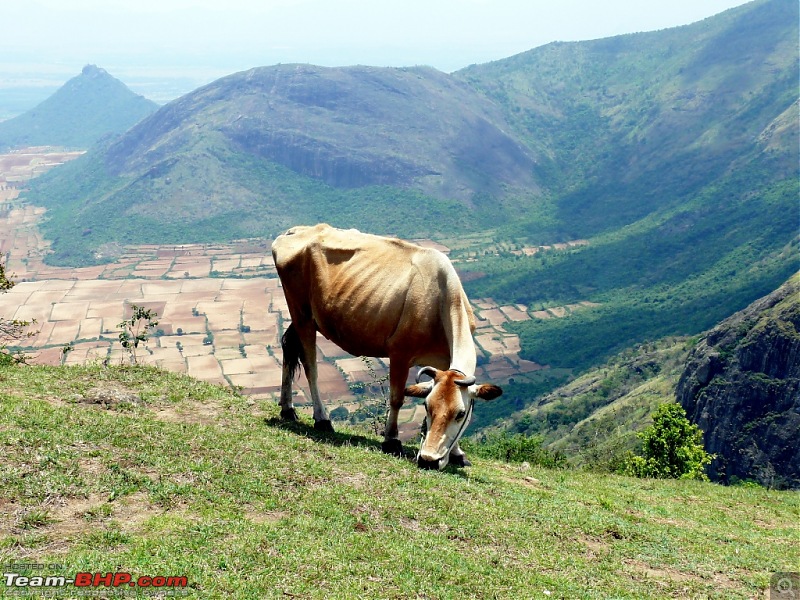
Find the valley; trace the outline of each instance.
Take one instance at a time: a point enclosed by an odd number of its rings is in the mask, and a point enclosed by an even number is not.
[[[27,180],[81,153],[64,154],[47,148],[33,148],[0,157],[0,181],[6,182],[0,192],[0,254],[17,284],[8,294],[0,295],[0,314],[7,318],[37,321],[21,349],[31,355],[31,362],[42,364],[127,363],[130,359],[119,343],[119,322],[130,317],[132,304],[155,311],[158,323],[144,350],[139,351],[136,361],[234,388],[251,398],[275,397],[279,393],[281,374],[280,338],[290,318],[270,253],[268,240],[251,239],[222,244],[140,245],[108,245],[101,250],[114,258],[114,262],[89,267],[65,268],[44,264],[50,245],[38,228],[47,211],[26,203],[22,187]],[[475,337],[481,355],[477,378],[502,384],[512,380],[525,383],[549,368],[521,358],[519,337],[504,327],[509,323],[562,317],[592,305],[588,302],[544,310],[519,304],[500,305],[490,298],[472,299],[478,325]],[[388,374],[388,360],[370,362],[351,356],[321,336],[317,342],[321,391],[331,410],[342,407],[351,415],[367,404],[381,403],[380,379]],[[411,402],[401,411],[401,436],[406,440],[416,436],[424,411]],[[296,403],[302,408],[306,406],[306,383],[301,379]],[[449,248],[429,240],[416,240],[449,253]],[[560,250],[587,243],[579,241],[559,245]],[[550,248],[524,248],[526,254]]]

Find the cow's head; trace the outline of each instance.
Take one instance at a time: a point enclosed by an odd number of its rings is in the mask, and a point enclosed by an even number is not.
[[[499,387],[489,384],[476,385],[474,376],[467,377],[464,373],[456,370],[441,371],[429,366],[421,369],[416,378],[417,384],[405,388],[405,396],[424,398],[426,411],[424,434],[417,460],[420,468],[434,468],[443,469],[450,461],[450,452],[456,445],[471,419],[474,399],[491,400],[501,395],[502,391]],[[431,376],[432,380],[420,383],[423,374]]]

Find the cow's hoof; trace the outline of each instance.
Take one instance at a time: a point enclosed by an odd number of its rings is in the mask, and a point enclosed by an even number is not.
[[[294,408],[283,408],[280,413],[281,420],[292,421],[297,421],[298,419],[297,414]]]
[[[392,439],[384,440],[381,445],[382,451],[386,454],[390,454],[396,456],[402,456],[403,454],[402,444],[399,439]]]
[[[327,420],[322,420],[314,422],[314,429],[321,432],[329,432],[331,433],[335,431],[332,425],[331,421],[326,419]]]
[[[473,464],[468,460],[464,454],[460,455],[451,455],[449,460],[449,464],[458,467],[467,467]]]

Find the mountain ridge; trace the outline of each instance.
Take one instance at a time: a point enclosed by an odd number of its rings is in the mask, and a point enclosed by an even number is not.
[[[800,447],[796,444],[800,431],[800,275],[795,275],[780,288],[726,319],[702,337],[689,356],[675,392],[677,401],[685,408],[689,417],[703,429],[706,449],[715,456],[709,468],[713,479],[720,481],[754,480],[770,487],[800,488]]]

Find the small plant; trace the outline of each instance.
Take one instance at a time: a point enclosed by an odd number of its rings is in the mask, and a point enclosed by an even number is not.
[[[62,365],[66,364],[66,361],[68,354],[74,350],[74,342],[70,341],[69,343],[64,345],[62,348],[60,363]]]
[[[130,318],[119,323],[118,326],[121,330],[119,334],[119,339],[122,346],[128,353],[131,364],[137,364],[137,350],[140,344],[144,345],[149,337],[150,331],[158,325],[157,314],[152,310],[133,304],[131,306],[132,314]]]
[[[715,455],[708,454],[703,447],[701,430],[689,421],[682,406],[676,403],[667,403],[659,405],[653,416],[653,424],[638,435],[643,440],[643,456],[630,454],[623,469],[624,473],[640,477],[709,480],[704,468],[712,461]]]
[[[19,523],[20,529],[27,530],[45,526],[53,522],[52,518],[47,510],[32,509],[32,510],[25,512],[21,517]]]
[[[20,351],[12,353],[9,349],[9,345],[24,338],[36,336],[36,332],[27,332],[26,329],[37,322],[33,320],[5,319],[0,315],[0,364],[7,363],[22,363],[26,362],[27,356]],[[16,285],[11,279],[6,276],[4,263],[0,263],[0,294],[8,291]]]
[[[378,376],[373,360],[365,356],[359,356],[360,360],[365,364],[369,375],[369,382],[357,382],[350,385],[351,389],[356,393],[364,396],[361,406],[349,417],[352,423],[367,421],[370,431],[376,435],[383,435],[385,427],[388,408],[389,394],[386,385],[389,379],[388,375]]]

